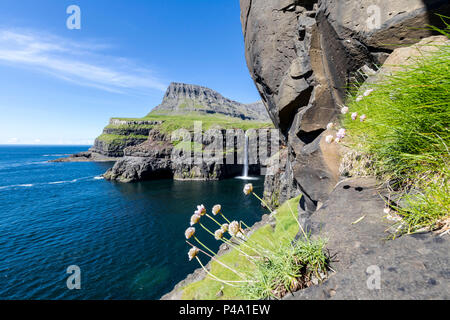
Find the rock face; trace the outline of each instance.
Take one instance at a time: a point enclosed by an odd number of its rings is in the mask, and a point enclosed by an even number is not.
[[[163,102],[152,111],[153,114],[175,115],[192,113],[209,114],[217,114],[245,120],[256,120],[265,122],[270,120],[268,115],[262,102],[258,102],[246,105],[226,98],[214,90],[196,85],[180,83],[171,83],[164,96]]]
[[[226,98],[214,90],[196,85],[177,83],[172,83],[168,88],[164,96],[162,103],[153,110],[149,115],[182,115],[186,114],[217,115],[226,116],[238,119],[265,122],[271,122],[264,105],[261,101],[250,104],[243,104]],[[104,129],[102,134],[95,141],[93,147],[89,150],[97,158],[96,154],[110,158],[119,158],[124,156],[124,149],[144,143],[148,138],[150,131],[161,125],[165,121],[147,120],[146,118],[133,120],[129,119],[124,119],[112,118],[109,123]],[[88,156],[86,161],[90,161]]]
[[[178,83],[172,83],[167,90],[161,104],[157,107],[145,118],[141,120],[128,120],[112,119],[102,134],[96,141],[94,147],[89,151],[110,156],[124,156],[105,175],[106,179],[124,182],[130,182],[162,178],[173,178],[179,180],[217,180],[242,174],[243,160],[238,161],[243,149],[242,141],[234,140],[232,153],[236,161],[227,161],[230,155],[224,130],[218,134],[223,136],[223,151],[228,152],[215,157],[200,157],[198,162],[194,151],[196,147],[202,150],[211,146],[216,142],[203,135],[204,139],[199,140],[191,131],[191,140],[178,145],[174,144],[169,134],[163,134],[162,126],[171,120],[175,126],[178,118],[184,115],[219,116],[225,119],[253,120],[252,125],[257,126],[264,122],[269,122],[268,114],[262,102],[245,105],[229,99],[210,89],[201,86]],[[187,146],[192,154],[192,161],[180,161],[179,155]],[[250,167],[250,173],[260,174],[261,161]],[[150,120],[154,116],[161,121]],[[165,118],[160,116],[170,116]]]
[[[109,157],[123,157],[125,148],[143,143],[147,140],[150,130],[161,123],[161,121],[133,120],[124,120],[112,118],[107,127],[104,128],[102,135],[95,140],[94,145],[89,151],[93,153],[97,153]]]
[[[288,296],[284,299],[304,300],[329,299],[348,300],[425,299],[450,299],[450,242],[448,236],[440,236],[429,233],[403,236],[393,240],[388,240],[389,235],[385,231],[395,222],[387,220],[383,209],[385,205],[384,193],[389,193],[373,178],[355,178],[341,181],[332,192],[327,202],[311,216],[299,210],[301,219],[304,223],[304,227],[311,231],[313,237],[320,237],[328,239],[327,248],[334,257],[332,267],[335,272],[322,285],[311,287]],[[379,275],[379,288],[371,277],[376,271]]]
[[[295,184],[303,193],[310,211],[314,210],[318,202],[324,202],[338,181],[338,169],[336,165],[339,155],[336,149],[324,143],[325,130],[328,123],[335,120],[346,93],[345,89],[353,81],[358,70],[382,64],[389,54],[398,46],[408,46],[431,34],[430,31],[410,28],[437,22],[433,18],[433,11],[448,15],[449,9],[448,1],[434,0],[425,1],[415,0],[390,1],[386,0],[318,0],[241,0],[241,18],[245,42],[246,56],[248,67],[271,118],[276,126],[281,131],[288,146],[294,181],[286,181],[287,185]]]
[[[176,180],[218,180],[238,176],[243,172],[243,143],[241,139],[235,139],[232,149],[227,149],[226,140],[226,131],[221,131],[223,146],[222,153],[209,157],[206,151],[215,143],[214,139],[210,139],[204,134],[200,141],[195,135],[191,135],[190,140],[177,144],[171,141],[171,136],[156,129],[150,131],[148,140],[140,145],[125,148],[123,158],[117,161],[113,168],[109,169],[104,176],[106,180],[114,180],[126,183],[132,182],[165,178],[172,178]],[[264,164],[257,156],[256,163],[249,166],[249,173],[253,175],[259,175]],[[270,140],[269,132],[266,128],[267,134]],[[230,157],[235,161],[229,161]]]
[[[380,77],[392,75],[394,72],[402,70],[402,67],[407,66],[412,64],[419,58],[423,57],[432,52],[438,51],[440,47],[444,45],[448,45],[450,41],[447,37],[443,36],[432,36],[421,40],[421,41],[414,45],[409,47],[404,47],[396,49],[391,55],[389,55],[384,64],[374,76],[369,76],[368,81],[373,82],[378,81]]]
[[[286,201],[295,197],[301,193],[293,177],[293,173],[289,156],[288,150],[284,145],[279,154],[279,158],[270,158],[266,163],[267,169],[264,184],[264,199],[271,208],[276,208]]]
[[[125,157],[116,162],[113,168],[109,169],[104,175],[105,179],[110,180],[115,180],[123,182],[129,182],[172,177],[171,162],[170,158],[173,146],[165,135],[161,135],[158,131],[151,131],[148,140],[140,145],[129,147],[124,150]]]
[[[299,221],[312,236],[328,239],[327,247],[332,255],[331,267],[336,271],[324,283],[292,294],[284,299],[450,299],[449,238],[429,233],[403,236],[393,240],[387,240],[391,235],[386,230],[396,230],[395,221],[388,220],[384,211],[389,191],[373,178],[356,178],[343,180],[339,173],[340,156],[346,148],[325,143],[327,123],[335,121],[346,93],[345,88],[357,78],[357,71],[375,69],[384,62],[406,64],[406,58],[417,54],[417,47],[401,49],[417,42],[428,50],[431,44],[438,44],[448,40],[442,37],[422,39],[431,35],[428,30],[410,28],[430,24],[437,25],[432,16],[434,11],[448,16],[448,1],[432,0],[426,1],[410,0],[389,1],[385,0],[241,0],[241,18],[245,41],[247,63],[251,74],[273,121],[283,134],[287,147],[280,151],[281,165],[277,166],[272,159],[266,162],[267,170],[273,169],[272,175],[266,176],[264,197],[274,207],[302,192],[304,196],[299,204]],[[177,285],[174,290],[161,299],[181,299],[183,287],[207,276],[200,268]],[[379,73],[390,72],[391,68],[385,65]],[[261,223],[265,225],[272,224],[267,216]]]

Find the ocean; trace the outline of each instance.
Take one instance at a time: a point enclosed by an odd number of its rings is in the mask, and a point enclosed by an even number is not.
[[[210,213],[212,205],[221,204],[224,212],[230,219],[240,219],[249,224],[259,221],[265,212],[254,197],[245,196],[242,191],[246,180],[232,179],[210,182],[161,180],[129,184],[124,184],[105,181],[101,176],[114,163],[48,163],[52,159],[87,150],[90,146],[0,146],[0,299],[158,299],[199,266],[196,262],[189,262],[187,256],[188,246],[185,242],[184,232],[197,205],[204,204]],[[69,265],[79,267],[81,288],[70,290],[67,285]],[[198,237],[212,248],[217,249],[220,244],[203,231],[197,228]],[[263,193],[263,178],[252,181],[257,194]],[[207,222],[208,226],[215,231],[215,223]],[[202,257],[203,262],[207,263],[207,257]]]

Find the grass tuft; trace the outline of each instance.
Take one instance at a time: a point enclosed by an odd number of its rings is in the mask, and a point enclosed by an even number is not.
[[[327,269],[328,258],[324,250],[325,240],[293,241],[300,230],[297,218],[298,213],[296,209],[292,210],[291,208],[297,208],[300,198],[298,197],[288,201],[275,211],[276,226],[266,225],[254,231],[248,238],[245,244],[236,247],[243,252],[257,258],[253,263],[236,249],[216,258],[221,262],[211,261],[209,272],[219,279],[230,281],[240,281],[244,280],[229,269],[224,267],[221,263],[229,266],[239,273],[245,275],[244,281],[250,281],[244,285],[234,286],[228,286],[207,276],[202,280],[190,284],[182,288],[183,293],[182,298],[186,300],[233,300],[238,299],[255,300],[272,298],[279,299],[291,291],[296,291],[309,285],[313,276],[320,278]],[[252,247],[265,253],[262,260],[251,248]]]
[[[450,44],[438,46],[436,51],[416,58],[413,64],[405,67],[391,76],[384,77],[377,83],[369,85],[374,91],[367,97],[358,102],[355,96],[350,97],[348,104],[351,113],[356,112],[360,115],[366,114],[367,118],[366,122],[354,121],[347,114],[342,120],[343,124],[348,130],[354,148],[372,158],[371,168],[376,175],[395,183],[396,190],[404,191],[406,195],[397,208],[407,226],[407,232],[413,232],[425,227],[433,229],[439,220],[449,216],[450,200],[449,174],[450,151]],[[440,31],[448,37],[448,29]],[[369,89],[367,85],[359,90]]]

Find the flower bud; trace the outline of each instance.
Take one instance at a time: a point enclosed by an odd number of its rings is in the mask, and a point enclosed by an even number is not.
[[[190,239],[193,235],[194,236],[196,230],[194,229],[196,228],[191,227],[187,229],[186,228],[185,235],[186,239]]]
[[[199,249],[197,247],[193,247],[189,250],[188,254],[189,260],[190,261],[196,257],[197,257],[198,253],[199,253]]]
[[[251,184],[246,184],[243,190],[244,194],[247,195],[248,195],[253,192],[253,185]]]
[[[212,210],[213,215],[218,215],[220,213],[221,209],[221,205],[215,205]]]
[[[199,221],[201,217],[199,214],[195,214],[193,215],[192,215],[190,223],[191,225],[192,226],[199,222]]]
[[[327,135],[325,139],[326,143],[331,144],[333,142],[334,138],[332,135]]]
[[[221,229],[217,229],[219,230],[215,231],[215,239],[218,240],[222,239],[223,237],[224,231]]]
[[[231,236],[236,236],[239,232],[240,230],[240,226],[238,222],[237,221],[233,221],[229,226],[229,232]]]

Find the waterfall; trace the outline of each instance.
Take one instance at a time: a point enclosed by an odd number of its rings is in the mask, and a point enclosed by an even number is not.
[[[245,135],[245,140],[244,157],[244,166],[242,176],[245,178],[249,177],[248,176],[249,167],[248,164],[249,160],[248,149],[249,138],[248,135]]]
[[[244,165],[243,167],[242,176],[236,177],[236,179],[249,180],[257,180],[260,178],[254,177],[250,177],[249,174],[249,137],[246,133],[245,135],[244,154]]]

